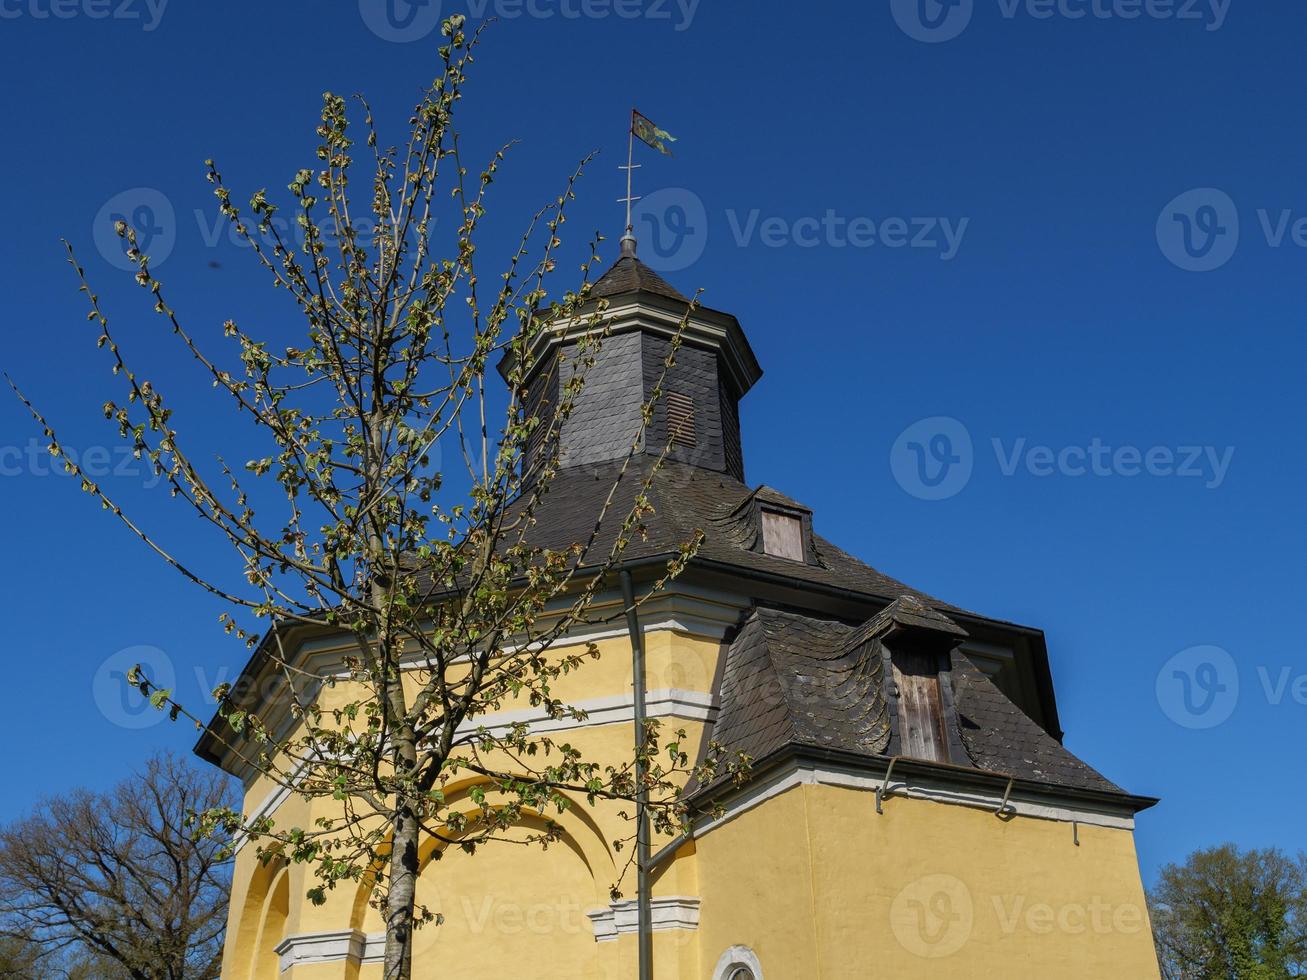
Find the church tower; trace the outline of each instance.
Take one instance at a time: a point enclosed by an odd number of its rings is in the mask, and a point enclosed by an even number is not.
[[[595,760],[627,761],[640,711],[695,755],[712,743],[752,764],[743,785],[722,779],[691,787],[690,833],[654,840],[645,868],[650,890],[643,924],[628,855],[611,844],[629,833],[617,806],[578,799],[554,820],[564,838],[547,849],[485,846],[473,858],[447,846],[425,855],[417,900],[442,921],[417,933],[413,975],[421,980],[483,972],[548,980],[635,980],[643,958],[657,980],[842,980],[869,977],[1142,980],[1159,977],[1133,838],[1136,814],[1157,802],[1119,787],[1064,747],[1044,633],[952,605],[875,569],[817,532],[822,516],[777,488],[747,484],[738,405],[763,373],[735,316],[694,308],[643,447],[617,488],[616,513],[644,493],[652,510],[621,558],[621,574],[643,591],[661,578],[684,542],[703,537],[684,571],[636,610],[612,581],[586,625],[567,636],[562,649],[599,652],[597,661],[559,679],[554,694],[585,714],[561,719],[524,703],[475,720],[488,729],[522,724]],[[595,283],[590,297],[606,301],[612,329],[558,438],[562,464],[535,516],[535,543],[558,549],[589,537],[640,427],[640,408],[656,384],[690,300],[639,260],[629,237],[617,262]],[[385,933],[365,883],[343,883],[317,904],[305,900],[312,874],[302,865],[263,865],[247,848],[237,855],[223,980],[376,980]],[[199,754],[246,780],[245,813],[299,827],[340,816],[331,801],[303,799],[246,771],[216,736],[217,719],[196,747]],[[578,342],[575,323],[542,332],[527,387],[533,405],[555,404]],[[294,627],[280,636],[299,670],[331,676],[350,643]],[[256,655],[240,680],[251,692],[267,691],[271,662]],[[447,787],[450,805],[478,789],[471,779]],[[533,445],[524,463],[529,474],[548,447]],[[605,554],[615,532],[608,527],[592,546]]]

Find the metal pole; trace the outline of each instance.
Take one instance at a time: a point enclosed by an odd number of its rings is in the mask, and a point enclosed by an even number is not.
[[[650,843],[647,816],[647,789],[644,784],[645,767],[637,755],[636,768],[637,787],[636,806],[637,835],[636,842],[638,938],[639,980],[652,980],[652,950],[650,888]],[[642,753],[646,736],[645,669],[645,651],[634,598],[632,580],[629,570],[624,569],[619,573],[633,655],[634,719],[637,753]]]
[[[632,206],[633,202],[632,193],[633,155],[634,131],[634,118],[632,118],[631,125],[628,130],[628,163],[626,169],[627,182],[626,197],[626,213],[625,236],[630,238],[633,234],[632,215]]]
[[[623,167],[618,168],[626,170],[626,196],[622,199],[626,206],[626,223],[624,233],[621,240],[621,256],[634,258],[636,254],[636,243],[633,231],[633,214],[632,207],[634,202],[639,199],[633,195],[633,170],[640,166],[633,163],[634,143],[634,129],[635,111],[633,108],[628,131],[628,163]]]

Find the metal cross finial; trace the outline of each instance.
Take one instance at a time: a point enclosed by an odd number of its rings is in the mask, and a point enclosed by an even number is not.
[[[625,231],[621,241],[621,256],[626,257],[635,257],[636,251],[636,241],[633,231],[632,204],[641,198],[632,194],[632,180],[633,170],[641,166],[633,163],[634,129],[634,109],[631,124],[628,129],[628,160],[627,164],[618,168],[626,171],[626,178],[627,182],[626,197],[617,199],[619,203],[626,203],[626,216]]]

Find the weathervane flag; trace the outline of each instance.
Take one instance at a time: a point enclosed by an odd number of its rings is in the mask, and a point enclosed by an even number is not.
[[[642,165],[634,163],[634,140],[638,137],[642,142],[668,156],[672,154],[666,143],[676,141],[676,137],[658,127],[651,121],[633,108],[628,136],[628,157],[626,165],[619,168],[626,171],[626,196],[618,200],[626,205],[626,227],[622,242],[622,256],[634,258],[636,246],[633,226],[632,205],[641,198],[634,195],[632,189],[633,171]]]
[[[668,156],[672,155],[671,151],[666,144],[670,142],[675,142],[676,138],[666,131],[659,128],[649,119],[633,109],[632,114],[631,132],[643,142],[649,146]]]

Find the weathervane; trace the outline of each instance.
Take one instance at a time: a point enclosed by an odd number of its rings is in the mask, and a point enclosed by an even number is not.
[[[676,137],[656,126],[653,122],[633,108],[628,136],[628,159],[627,164],[618,168],[626,171],[626,197],[618,199],[619,203],[624,203],[626,207],[625,231],[621,241],[621,256],[626,257],[636,257],[636,241],[633,231],[632,204],[642,198],[633,194],[632,179],[634,170],[641,166],[633,161],[634,143],[637,137],[647,145],[668,156],[673,156],[666,143],[676,141]]]

